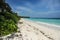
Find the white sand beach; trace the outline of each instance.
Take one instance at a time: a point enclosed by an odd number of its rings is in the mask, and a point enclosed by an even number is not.
[[[60,40],[60,30],[57,29],[57,30],[53,28],[52,25],[51,25],[50,24],[48,28],[47,25],[42,24],[44,25],[42,25],[35,22],[23,19],[21,19],[18,24],[18,26],[20,30],[22,35],[22,39],[25,40]],[[51,29],[50,26],[51,26],[52,27]]]

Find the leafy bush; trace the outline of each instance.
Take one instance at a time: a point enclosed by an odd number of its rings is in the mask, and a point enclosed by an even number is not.
[[[0,15],[0,21],[4,21],[5,20],[4,16]]]
[[[8,12],[4,12],[6,13],[0,13],[2,15],[7,19],[9,20],[12,19],[16,24],[19,19],[17,15],[15,14],[14,16],[14,13],[12,14]]]
[[[12,33],[17,32],[17,28],[18,28],[16,24],[17,23],[19,18],[15,15],[12,14],[8,12],[4,12],[6,13],[0,13],[0,36],[4,36]]]
[[[0,36],[2,36],[15,32],[17,32],[17,27],[15,23],[13,23],[15,22],[11,20],[7,20],[4,22],[0,22]]]
[[[0,17],[0,36],[4,36],[12,33],[17,32],[17,28],[18,28],[16,24],[17,23],[19,19],[18,15],[12,12],[11,9],[11,8],[8,3],[7,3],[3,0],[1,0],[0,3],[0,10],[1,8]]]

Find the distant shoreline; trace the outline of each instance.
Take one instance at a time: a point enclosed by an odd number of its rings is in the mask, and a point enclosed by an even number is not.
[[[60,19],[60,18],[36,18],[30,17],[28,18],[39,19]]]

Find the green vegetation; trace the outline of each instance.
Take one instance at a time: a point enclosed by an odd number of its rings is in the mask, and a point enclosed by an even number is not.
[[[28,16],[20,16],[18,17],[25,18],[31,18]]]
[[[17,14],[18,13],[14,13],[13,10],[12,12],[10,7],[7,2],[6,4],[5,1],[6,0],[0,0],[0,36],[4,36],[9,34],[17,32],[18,27],[16,26],[18,25],[16,25],[18,21],[20,18]],[[7,7],[6,8],[6,6],[7,6]]]

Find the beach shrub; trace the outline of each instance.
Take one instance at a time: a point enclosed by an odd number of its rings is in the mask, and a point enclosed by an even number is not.
[[[16,25],[18,21],[20,18],[17,14],[18,13],[14,13],[12,10],[11,12],[11,8],[8,3],[4,3],[6,2],[2,0],[0,2],[0,11],[1,9],[0,16],[0,36],[4,36],[9,34],[17,32],[18,27],[16,26],[18,25]]]
[[[16,15],[15,16],[13,12],[13,14],[8,12],[4,12],[6,13],[0,13],[2,15],[7,19],[10,20],[10,19],[14,21],[16,24],[19,19]]]
[[[0,15],[0,21],[4,21],[5,19],[3,15]]]
[[[18,28],[14,22],[13,20],[7,20],[4,22],[0,22],[0,36],[2,36],[15,32],[17,32],[17,28]]]
[[[16,15],[12,15],[14,14],[7,12],[3,12],[5,13],[0,13],[0,36],[4,36],[12,33],[17,32],[18,27],[17,27],[16,23],[17,23],[19,19]]]

